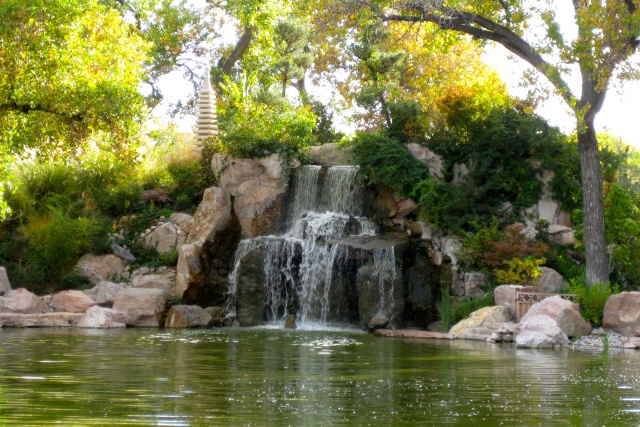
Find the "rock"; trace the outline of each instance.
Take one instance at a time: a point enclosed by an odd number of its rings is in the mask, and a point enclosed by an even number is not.
[[[283,178],[282,169],[281,158],[279,154],[274,153],[266,157],[254,160],[262,167],[262,172],[270,179],[275,180],[279,180]]]
[[[444,177],[442,170],[443,166],[443,158],[440,156],[434,153],[426,147],[422,145],[415,143],[408,143],[407,147],[412,155],[417,159],[424,163],[428,167],[430,175],[434,177],[439,179],[443,179]]]
[[[236,306],[237,314],[236,319],[241,326],[254,326],[262,324],[266,319],[266,279],[264,266],[265,258],[265,254],[264,249],[257,249],[247,253],[242,259],[237,276],[237,301]]]
[[[96,305],[88,308],[77,323],[77,326],[83,328],[118,328],[125,327],[129,321],[129,319],[125,314],[113,309],[102,307]]]
[[[578,337],[589,334],[592,329],[591,325],[584,319],[580,313],[578,305],[568,300],[563,299],[559,296],[554,296],[545,299],[533,305],[522,319],[520,323],[525,322],[529,317],[540,316],[548,316],[555,321],[560,329],[569,337]]]
[[[5,267],[0,267],[0,296],[6,295],[4,294],[12,289],[7,275]]]
[[[170,328],[181,328],[204,327],[210,326],[212,319],[211,315],[204,309],[198,306],[192,305],[177,305],[170,308],[165,324],[165,327]]]
[[[34,314],[49,313],[49,308],[41,298],[23,288],[19,288],[14,290],[10,290],[5,293],[4,297],[0,297],[0,313]]]
[[[130,317],[129,324],[133,326],[153,327],[157,327],[161,326],[162,316],[168,296],[167,291],[159,289],[133,288],[125,288],[118,292],[115,297],[112,308]]]
[[[363,327],[367,327],[373,318],[378,317],[384,317],[388,320],[388,324],[393,327],[398,327],[402,321],[402,316],[405,306],[405,300],[403,292],[403,276],[401,271],[396,271],[395,278],[388,274],[380,275],[379,266],[373,265],[365,265],[358,270],[357,279],[358,305],[359,318]]]
[[[516,337],[516,346],[527,348],[552,348],[565,346],[569,344],[568,336],[563,332],[555,321],[550,317],[546,315],[535,315],[522,320],[518,326],[518,333]]]
[[[369,332],[372,332],[379,329],[386,329],[389,323],[389,321],[386,317],[377,316],[372,318],[369,322],[368,327]]]
[[[93,284],[95,285],[104,280],[112,280],[116,278],[121,278],[125,273],[125,265],[122,259],[114,255],[110,254],[101,256],[97,256],[92,254],[86,254],[79,260],[75,267],[78,272],[88,277]]]
[[[464,274],[464,282],[465,296],[478,297],[485,295],[486,293],[482,288],[485,284],[485,275],[480,272],[468,272]]]
[[[277,153],[263,159],[254,160],[250,159],[230,158],[216,153],[212,160],[212,170],[219,175],[218,184],[232,196],[234,197],[233,210],[240,224],[243,236],[248,237],[265,234],[273,231],[284,217],[284,201],[289,175],[283,173],[281,158]],[[186,243],[194,243],[198,241],[191,238]],[[195,223],[198,223],[198,212],[196,212]],[[299,162],[294,162],[293,167],[299,166]]]
[[[179,236],[177,227],[173,223],[169,222],[163,224],[146,235],[144,239],[144,247],[155,247],[159,253],[169,253],[176,250],[177,246],[184,243],[184,236]]]
[[[169,296],[174,296],[174,293],[176,281],[176,270],[172,269],[163,274],[157,273],[154,274],[140,275],[134,277],[131,282],[131,287],[136,288],[153,288],[166,290]]]
[[[406,224],[406,228],[409,236],[418,236],[422,237],[425,227],[424,223],[419,221],[407,221]]]
[[[396,216],[398,212],[398,202],[395,196],[395,191],[390,187],[384,185],[380,185],[376,187],[377,193],[371,204],[372,213],[372,217],[377,220],[380,221],[384,220],[388,218],[392,218]]]
[[[550,268],[544,267],[540,267],[541,275],[535,278],[533,285],[537,288],[538,292],[543,293],[558,293],[562,290],[566,283],[563,277],[556,271]]]
[[[512,319],[507,308],[502,306],[492,306],[490,307],[485,307],[472,313],[467,319],[463,319],[451,328],[449,332],[457,338],[471,338],[475,335],[484,335],[489,336],[493,331],[497,330],[501,323],[508,322]]]
[[[243,183],[239,187],[239,194],[236,198],[233,205],[235,213],[239,221],[243,236],[250,237],[266,234],[271,231],[275,230],[277,224],[285,215],[284,201],[286,190],[283,186],[272,187],[265,185],[261,185],[258,181],[254,180]]]
[[[50,304],[51,308],[55,312],[83,313],[90,307],[97,303],[84,292],[77,290],[69,290],[60,292],[54,295]]]
[[[233,320],[227,317],[229,311],[222,307],[208,307],[204,309],[212,316],[211,326],[221,327],[224,326],[231,326]]]
[[[451,295],[461,297],[465,295],[464,278],[464,273],[462,272],[458,273],[457,271],[452,271]]]
[[[112,307],[115,296],[123,287],[118,284],[106,281],[102,281],[93,288],[89,290],[83,291],[88,295],[94,300],[96,304],[101,306]]]
[[[516,319],[516,296],[517,292],[523,289],[524,287],[520,285],[500,285],[494,289],[494,294],[495,304],[499,306],[503,306],[507,308],[512,319]]]
[[[328,144],[324,144],[319,146],[312,146],[306,154],[313,164],[328,166],[351,165],[353,162],[350,155],[340,148],[338,144],[332,143]]]
[[[194,216],[186,213],[175,212],[169,217],[169,221],[177,226],[187,234],[191,232],[193,226],[194,220]]]
[[[286,329],[296,329],[297,325],[296,324],[296,316],[292,314],[286,318],[286,319],[284,327]]]
[[[176,268],[176,277],[175,286],[173,294],[176,296],[181,297],[190,286],[195,287],[203,287],[205,282],[204,272],[201,263],[202,244],[186,244],[180,246],[178,253],[178,262]]]
[[[556,241],[561,245],[566,247],[570,247],[575,245],[578,244],[578,240],[575,235],[575,230],[571,230],[571,231],[563,233],[560,235],[558,240]]]
[[[403,199],[398,202],[396,206],[397,213],[394,218],[394,220],[399,220],[405,217],[410,214],[414,211],[416,207],[416,203],[410,199]]]
[[[640,336],[640,292],[623,292],[609,296],[604,307],[603,326],[605,329],[613,331],[625,336],[630,337]]]
[[[194,216],[194,224],[186,243],[191,244],[213,242],[218,234],[224,232],[229,226],[232,221],[230,195],[226,190],[216,187],[212,187],[205,190],[202,202],[199,205]]]
[[[83,315],[84,314],[79,313],[56,312],[58,313],[30,314],[8,313],[0,313],[0,323],[5,327],[64,327],[75,326]]]
[[[126,261],[131,262],[135,262],[136,258],[133,254],[123,247],[114,242],[115,243],[111,243],[110,247],[113,254],[118,257]]]
[[[455,338],[452,334],[448,333],[435,332],[431,331],[427,331],[404,329],[398,329],[394,330],[388,329],[378,329],[372,333],[377,336],[392,337],[414,338],[425,339],[448,339],[450,340]]]

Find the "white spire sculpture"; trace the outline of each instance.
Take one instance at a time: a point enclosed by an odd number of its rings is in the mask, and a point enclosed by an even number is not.
[[[216,96],[215,92],[212,88],[210,80],[210,71],[207,69],[203,88],[199,92],[196,116],[196,123],[194,129],[195,137],[197,145],[201,145],[201,141],[218,135],[217,117],[216,110]]]

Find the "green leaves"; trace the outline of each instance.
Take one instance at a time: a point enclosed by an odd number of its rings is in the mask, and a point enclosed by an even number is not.
[[[7,0],[0,5],[0,14],[4,17],[0,26],[0,73],[4,78],[0,79],[0,144],[13,149],[38,146],[43,152],[63,151],[66,155],[70,149],[80,146],[101,130],[110,134],[110,145],[126,152],[130,137],[144,113],[142,99],[138,91],[147,45],[126,26],[116,11],[106,9],[94,1],[82,2],[70,2],[59,0],[36,0],[26,3],[16,0]]]

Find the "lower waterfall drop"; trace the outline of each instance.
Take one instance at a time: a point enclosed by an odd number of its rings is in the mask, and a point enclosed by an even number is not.
[[[228,309],[244,327],[265,323],[280,324],[291,314],[295,315],[297,325],[302,328],[317,324],[321,325],[350,323],[362,316],[358,311],[358,272],[365,264],[373,266],[372,275],[377,281],[379,299],[376,310],[379,315],[390,318],[394,302],[394,291],[386,288],[396,282],[396,262],[393,247],[367,251],[355,248],[352,243],[356,238],[366,242],[376,237],[377,228],[374,222],[362,216],[364,195],[357,179],[357,167],[343,166],[324,168],[317,166],[307,166],[300,169],[294,181],[294,195],[290,208],[290,229],[281,236],[265,236],[245,239],[240,242],[235,255],[235,265],[229,277]]]

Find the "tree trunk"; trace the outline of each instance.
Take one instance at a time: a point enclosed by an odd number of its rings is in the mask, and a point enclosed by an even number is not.
[[[584,242],[586,254],[586,279],[588,285],[601,282],[606,283],[609,277],[609,266],[604,224],[602,181],[597,139],[593,119],[588,119],[584,122],[585,128],[582,132],[578,131],[578,142],[580,162],[583,200],[584,224]]]

